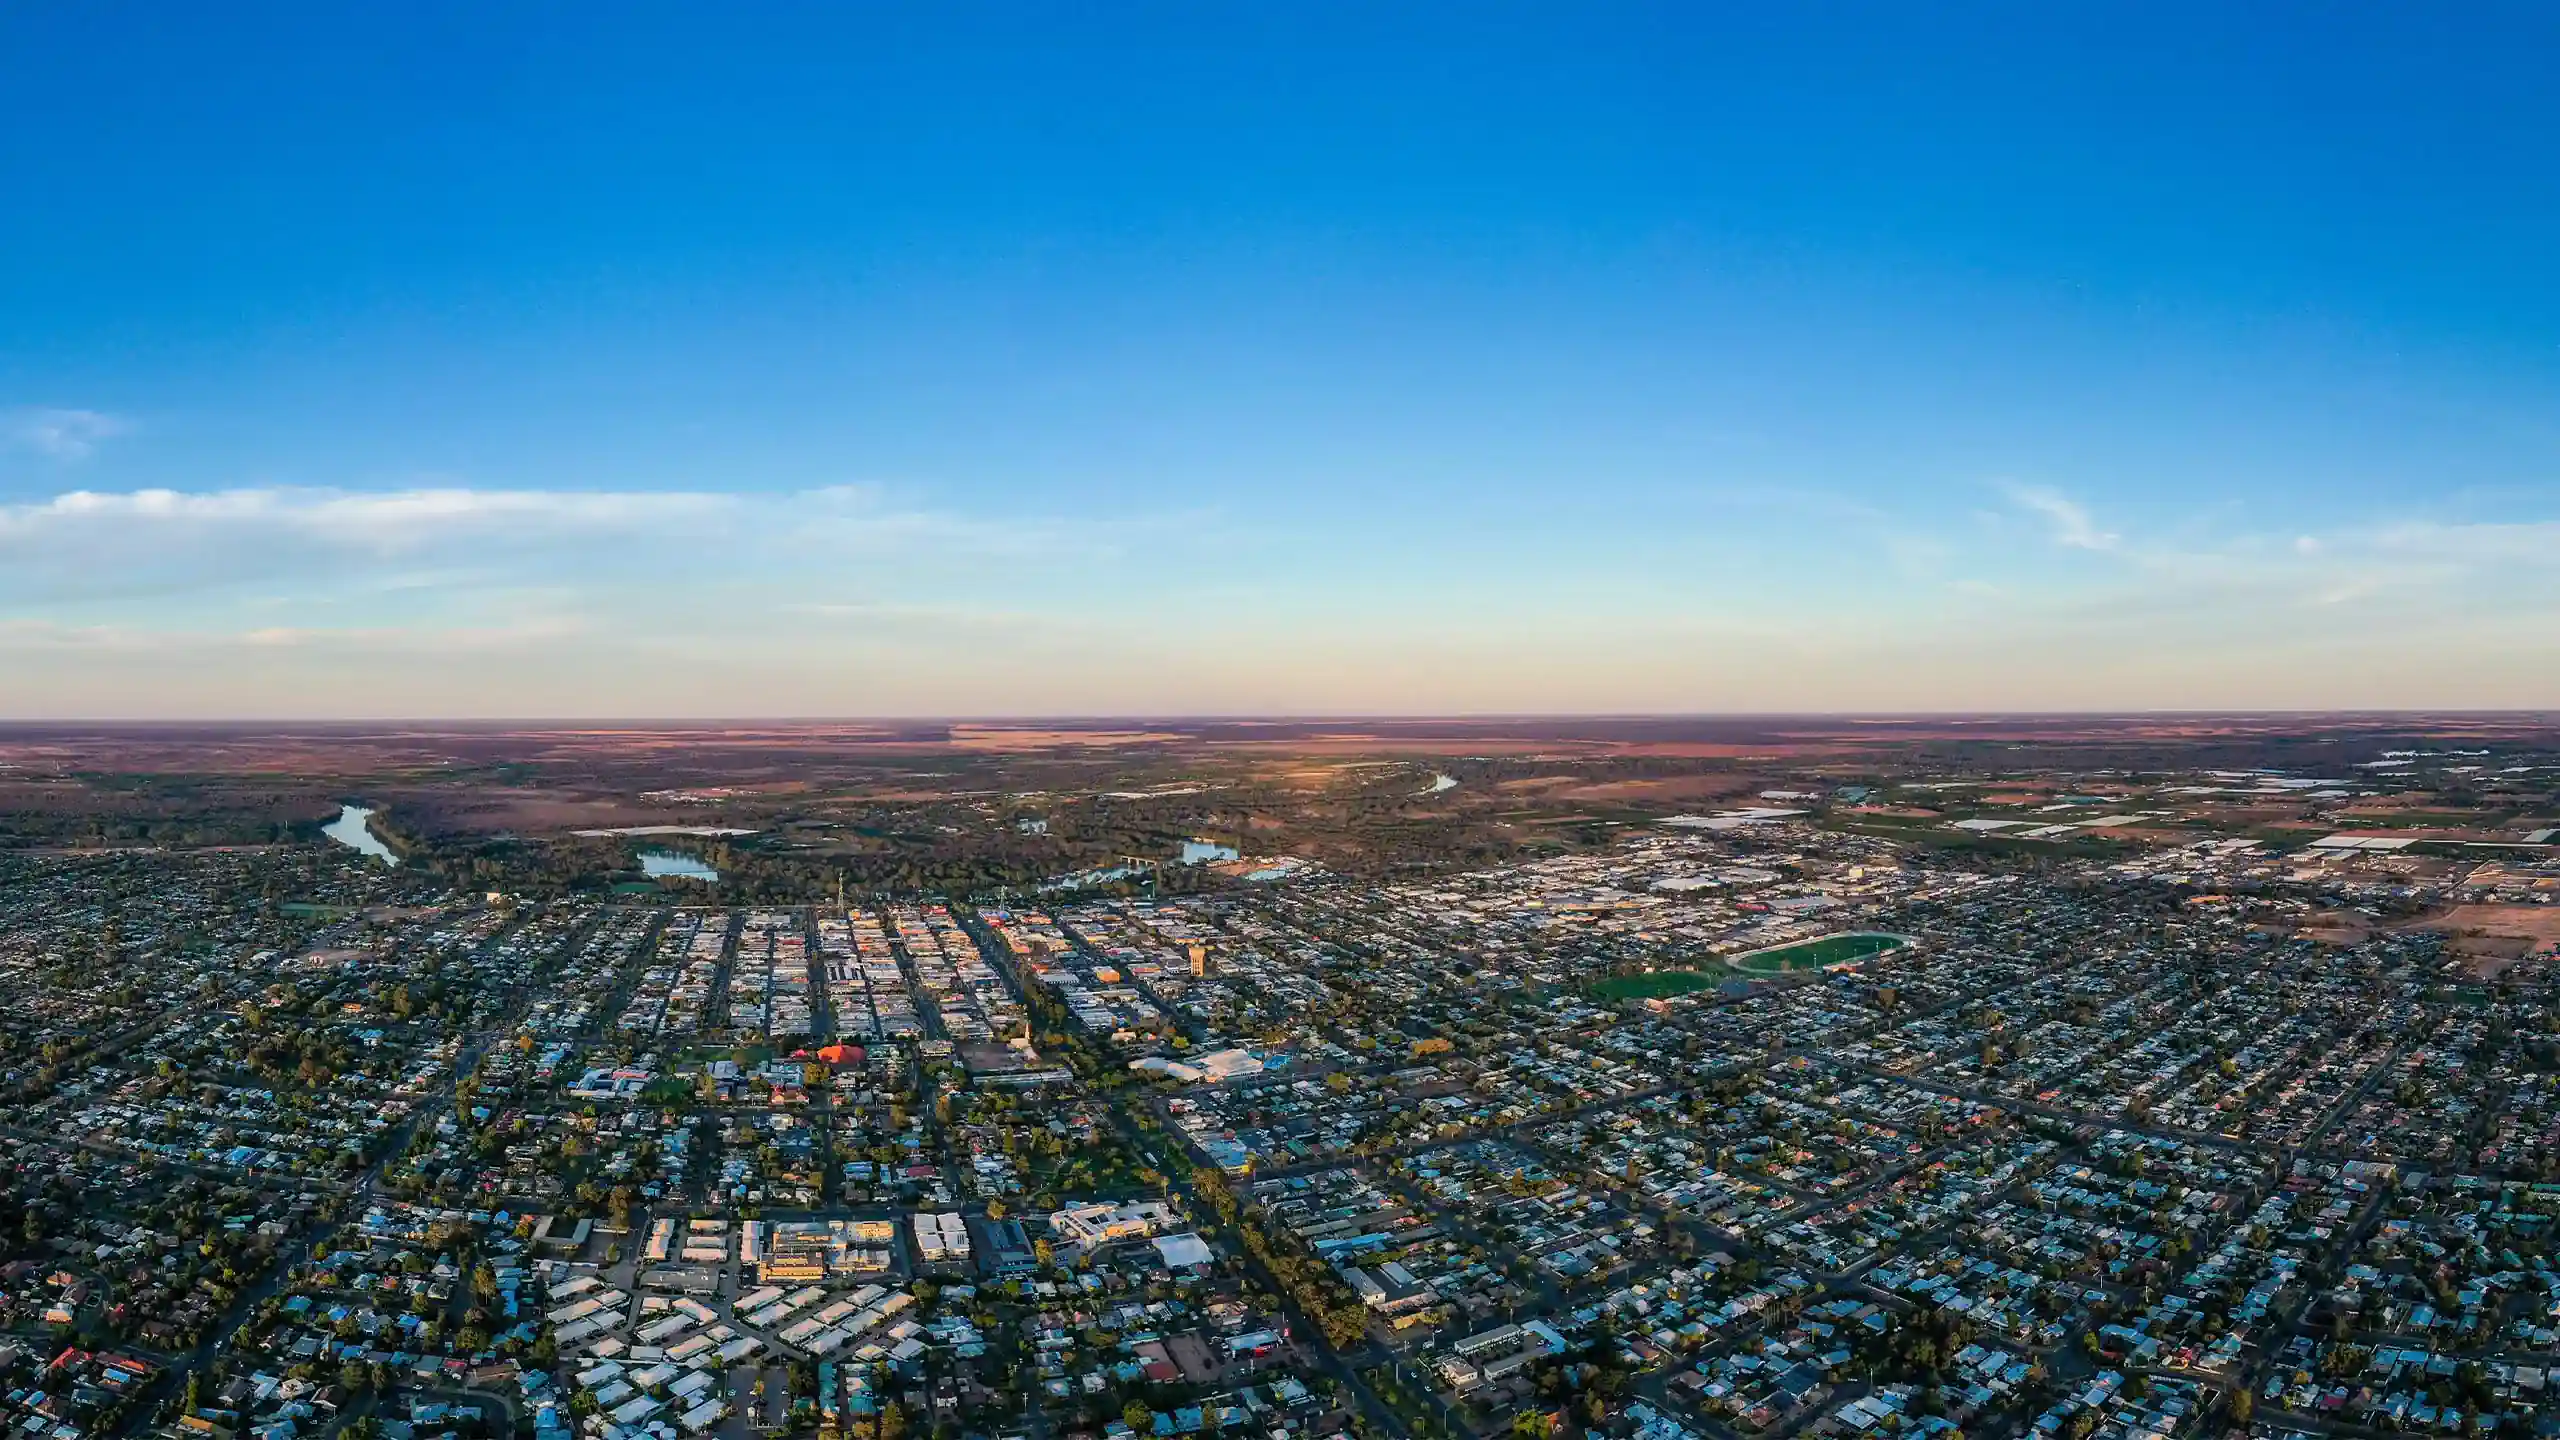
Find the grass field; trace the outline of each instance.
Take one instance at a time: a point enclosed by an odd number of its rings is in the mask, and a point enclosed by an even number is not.
[[[1691,993],[1712,988],[1720,982],[1717,977],[1699,972],[1676,970],[1606,977],[1592,983],[1588,988],[1595,997],[1607,1000],[1643,1000]]]
[[[1772,974],[1819,969],[1887,953],[1908,943],[1897,936],[1871,933],[1852,933],[1831,935],[1733,958],[1728,963],[1748,973]]]

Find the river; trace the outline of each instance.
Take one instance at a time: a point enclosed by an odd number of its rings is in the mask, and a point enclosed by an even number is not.
[[[368,819],[377,812],[370,808],[342,802],[341,815],[321,832],[332,840],[391,866],[396,866],[400,859],[369,828]]]
[[[675,878],[717,882],[720,877],[714,869],[695,857],[671,852],[647,851],[639,856],[643,875],[650,878]]]

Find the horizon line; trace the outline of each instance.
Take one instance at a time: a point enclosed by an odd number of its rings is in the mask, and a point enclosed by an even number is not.
[[[170,727],[244,725],[459,725],[584,726],[892,725],[1315,724],[1416,724],[1420,723],[1795,720],[1918,721],[1961,719],[2093,719],[2155,717],[2458,717],[2560,719],[2560,707],[2391,706],[2351,707],[2227,707],[2006,708],[1905,710],[1865,709],[1292,712],[1261,711],[1160,713],[1128,712],[747,715],[425,715],[391,716],[276,715],[0,717],[0,728],[59,726]]]

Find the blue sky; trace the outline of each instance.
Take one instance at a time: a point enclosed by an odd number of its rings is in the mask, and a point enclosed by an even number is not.
[[[2546,81],[2560,20],[2549,7],[1342,6],[528,7],[179,7],[37,4],[0,11],[0,716],[705,715],[2449,706],[2560,706],[2560,101]]]

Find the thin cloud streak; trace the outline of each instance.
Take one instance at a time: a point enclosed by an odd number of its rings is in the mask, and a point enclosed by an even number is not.
[[[284,713],[591,714],[1684,709],[2560,702],[2560,619],[2531,562],[2560,542],[2560,521],[2461,524],[2414,516],[2322,531],[2292,515],[2256,534],[2106,525],[2059,490],[2055,507],[2018,502],[2005,533],[1956,518],[1824,531],[1795,553],[1764,543],[1756,567],[1699,567],[1628,586],[1574,588],[1572,577],[1462,564],[1464,541],[1350,526],[1315,538],[1262,537],[1204,554],[1198,520],[956,515],[855,486],[771,495],[437,487],[402,490],[75,491],[0,509],[0,645],[12,677],[0,714]],[[2431,689],[2401,684],[2381,659],[2418,648]],[[2051,546],[2015,544],[2022,515],[2050,529]],[[1855,606],[1813,603],[1854,582]]]
[[[76,462],[90,458],[103,441],[126,432],[131,426],[120,417],[98,410],[48,407],[32,407],[0,412],[0,435],[12,444],[62,462]]]
[[[743,569],[769,577],[834,568],[855,560],[886,568],[929,557],[1044,565],[1110,563],[1135,543],[1198,532],[1205,522],[1197,515],[1132,521],[964,515],[906,504],[878,486],[839,486],[773,495],[685,491],[579,491],[435,486],[383,492],[277,487],[212,490],[73,491],[0,508],[0,604],[96,602],[244,586],[304,587],[333,576],[375,591],[399,588],[403,576],[440,575],[465,588],[528,573],[582,580],[647,575],[664,584],[705,580]]]
[[[2113,532],[2101,530],[2086,507],[2055,490],[2033,486],[2013,486],[2007,491],[2013,502],[2048,521],[2054,542],[2065,547],[2093,551],[2110,551],[2117,548],[2121,538]]]

